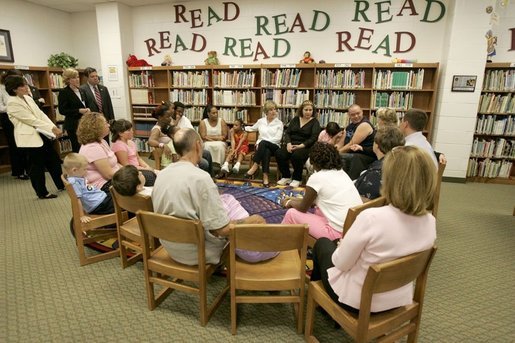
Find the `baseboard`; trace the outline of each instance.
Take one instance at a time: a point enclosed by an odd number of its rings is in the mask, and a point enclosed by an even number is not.
[[[457,183],[466,183],[466,178],[452,177],[442,177],[442,181],[444,182]]]

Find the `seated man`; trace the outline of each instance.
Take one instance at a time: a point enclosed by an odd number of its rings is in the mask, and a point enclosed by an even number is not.
[[[377,161],[374,161],[358,178],[355,182],[355,185],[361,197],[364,202],[380,197],[383,157],[397,146],[402,146],[405,144],[405,140],[401,131],[395,126],[385,126],[377,130],[374,140],[373,149],[377,157]]]
[[[413,145],[418,147],[424,150],[429,154],[435,165],[438,169],[438,161],[436,157],[435,153],[432,147],[425,137],[422,132],[427,123],[428,118],[426,113],[422,110],[414,108],[410,108],[405,114],[399,126],[401,130],[405,137],[406,142],[405,145]]]
[[[220,198],[217,187],[208,173],[196,167],[202,156],[202,140],[195,130],[187,128],[177,130],[173,138],[175,149],[180,157],[178,161],[160,172],[156,180],[152,194],[153,206],[156,213],[165,214],[187,219],[197,219],[201,221],[205,229],[205,247],[206,263],[213,264],[218,264],[229,233],[229,223],[249,223],[262,224],[266,222],[261,216],[255,215],[232,222],[229,218]],[[197,254],[197,245],[161,241],[164,247],[171,257],[177,262],[189,265],[198,265]]]
[[[350,124],[346,127],[344,139],[339,141],[336,146],[344,162],[344,169],[354,181],[364,169],[376,159],[372,148],[374,139],[375,129],[369,121],[364,115],[360,105],[354,104],[349,107],[348,113],[350,120]]]

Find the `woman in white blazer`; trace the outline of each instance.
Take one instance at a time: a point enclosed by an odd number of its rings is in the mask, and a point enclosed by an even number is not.
[[[362,287],[370,265],[386,262],[431,248],[436,238],[435,219],[429,210],[433,205],[437,177],[433,162],[426,152],[415,146],[401,146],[393,149],[385,155],[383,164],[381,193],[386,199],[388,205],[363,211],[343,238],[338,242],[323,238],[318,239],[313,250],[313,261],[314,267],[311,280],[321,280],[325,289],[333,300],[342,307],[355,312],[359,311]],[[413,287],[411,283],[400,288],[387,292],[375,294],[372,299],[371,312],[379,312],[413,303]]]
[[[5,84],[6,91],[10,96],[7,106],[7,111],[10,121],[13,123],[15,140],[18,147],[24,149],[27,153],[29,160],[29,175],[33,187],[37,195],[41,199],[49,199],[56,198],[57,195],[49,193],[45,184],[45,169],[49,171],[54,183],[59,190],[64,189],[64,185],[60,177],[61,173],[61,160],[58,154],[53,147],[52,141],[40,132],[44,132],[59,137],[62,135],[61,130],[42,112],[34,101],[29,95],[29,89],[27,84],[23,77],[19,76],[11,76],[6,79]]]

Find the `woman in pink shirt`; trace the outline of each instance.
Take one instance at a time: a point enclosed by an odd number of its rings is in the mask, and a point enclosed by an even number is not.
[[[109,134],[110,127],[104,116],[100,113],[94,112],[90,112],[83,115],[79,123],[77,131],[78,141],[81,145],[79,152],[81,155],[85,156],[88,162],[86,177],[88,183],[105,192],[108,193],[112,177],[116,171],[120,168],[115,154],[111,149],[108,144],[103,138]]]
[[[138,154],[137,147],[133,140],[133,134],[132,123],[124,119],[114,120],[110,123],[110,127],[112,135],[112,141],[111,148],[117,157],[118,163],[123,166],[132,165],[142,172],[145,177],[145,186],[149,187],[153,187],[156,177],[156,171],[148,165]]]
[[[329,296],[342,307],[355,312],[359,311],[362,287],[370,265],[386,262],[431,248],[436,238],[435,219],[430,211],[433,205],[437,176],[432,160],[426,152],[414,146],[401,146],[393,149],[384,157],[382,177],[382,194],[386,199],[388,205],[363,211],[342,239],[338,241],[332,241],[326,238],[320,238],[316,243],[313,250],[313,259],[314,267],[311,280],[321,280]],[[411,304],[413,297],[413,285],[410,283],[400,288],[387,292],[375,294],[372,299],[371,312],[379,312]]]

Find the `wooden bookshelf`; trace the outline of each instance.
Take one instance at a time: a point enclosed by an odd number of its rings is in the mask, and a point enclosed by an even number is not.
[[[199,122],[206,104],[212,103],[219,108],[219,113],[229,125],[236,118],[242,118],[246,124],[252,124],[262,117],[262,106],[267,99],[277,102],[279,118],[286,124],[295,114],[302,101],[309,99],[315,103],[317,114],[322,126],[334,120],[344,127],[348,125],[347,109],[351,104],[356,103],[361,106],[366,116],[375,124],[375,110],[380,107],[395,107],[400,119],[409,107],[421,108],[430,116],[424,132],[431,139],[438,78],[439,63],[403,63],[399,64],[387,63],[337,63],[335,64],[278,64],[148,67],[128,68],[129,77],[130,99],[136,138],[146,140],[155,121],[150,115],[151,109],[166,100],[183,102],[186,106],[185,114],[195,125]]]
[[[515,184],[515,169],[514,165],[515,159],[515,63],[488,63],[485,68],[485,74],[478,109],[475,130],[467,172],[467,181],[508,184]]]

